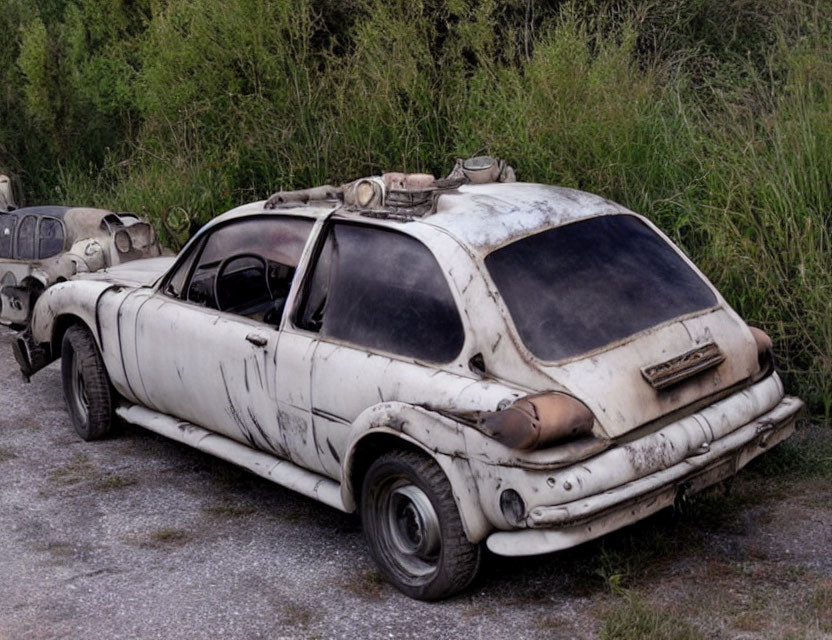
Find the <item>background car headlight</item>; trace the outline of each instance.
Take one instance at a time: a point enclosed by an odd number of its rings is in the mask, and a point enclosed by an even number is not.
[[[126,230],[122,229],[115,233],[114,238],[114,242],[117,249],[120,253],[128,253],[132,248],[132,242],[129,234]]]

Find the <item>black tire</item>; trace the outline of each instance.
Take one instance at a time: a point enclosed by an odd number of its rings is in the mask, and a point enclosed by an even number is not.
[[[363,530],[372,554],[386,579],[408,596],[421,600],[438,600],[460,592],[470,584],[478,571],[480,559],[480,546],[467,540],[448,480],[437,463],[424,454],[403,450],[385,453],[371,464],[363,480],[360,507]]]
[[[65,401],[75,430],[82,439],[89,441],[103,438],[111,432],[114,422],[114,394],[102,359],[94,338],[87,328],[81,325],[74,325],[68,329],[64,336],[62,344],[62,378]]]

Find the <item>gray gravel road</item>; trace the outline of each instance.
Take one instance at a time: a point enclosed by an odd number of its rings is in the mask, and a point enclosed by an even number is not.
[[[96,443],[84,443],[74,434],[64,407],[57,363],[24,384],[11,355],[12,334],[0,327],[0,614],[0,639],[5,640],[28,638],[303,638],[504,637],[508,627],[514,637],[535,636],[538,627],[525,608],[499,612],[500,603],[546,585],[558,596],[558,604],[537,602],[549,616],[555,609],[570,617],[581,603],[564,597],[557,561],[541,571],[533,568],[536,563],[487,559],[483,576],[469,593],[448,603],[426,604],[412,601],[381,582],[363,541],[358,520],[274,485],[206,455],[137,428],[125,427],[116,437]]]
[[[412,601],[381,582],[366,549],[357,519],[285,490],[210,457],[137,428],[125,427],[115,438],[85,444],[73,432],[64,409],[59,368],[55,364],[24,385],[11,356],[11,332],[0,330],[0,640],[55,638],[101,639],[132,638],[475,638],[595,638],[608,594],[600,576],[610,550],[627,550],[632,532],[567,553],[517,561],[486,556],[480,578],[468,592],[448,602],[429,604]],[[772,534],[770,530],[749,528],[737,535],[717,522],[708,539],[743,549]],[[651,588],[662,594],[662,580],[673,581],[697,561],[695,549],[665,561]],[[637,526],[665,530],[671,538],[679,531],[665,515]],[[828,555],[825,535],[816,532],[810,542],[817,547],[805,564]]]

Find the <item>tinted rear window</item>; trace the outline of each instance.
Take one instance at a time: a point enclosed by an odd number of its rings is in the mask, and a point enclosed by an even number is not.
[[[636,217],[624,215],[597,217],[548,230],[520,240],[493,252],[484,261],[507,306],[517,330],[528,349],[541,360],[556,361],[591,351],[673,318],[714,306],[717,300],[708,286],[667,243]]]

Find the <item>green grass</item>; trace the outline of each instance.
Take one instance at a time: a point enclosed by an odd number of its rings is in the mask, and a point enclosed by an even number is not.
[[[238,518],[256,513],[256,509],[250,506],[227,504],[222,504],[206,507],[202,510],[207,513],[216,516],[226,518]]]
[[[754,461],[748,468],[748,472],[762,478],[787,481],[796,480],[808,480],[827,483],[832,481],[832,438],[827,431],[815,426],[807,425],[795,435]]]
[[[115,490],[134,485],[137,483],[135,478],[123,476],[116,474],[106,475],[98,480],[95,485],[97,489],[104,491]]]
[[[832,581],[827,580],[819,586],[816,589],[809,600],[809,607],[817,622],[819,630],[826,633],[832,633]]]
[[[100,476],[99,470],[94,466],[86,455],[82,454],[75,454],[71,460],[53,471],[50,475],[50,479],[55,483],[61,485],[72,486],[84,482],[97,480]]]
[[[0,19],[4,32],[20,34],[0,54],[0,166],[23,180],[31,201],[73,202],[136,211],[152,219],[169,245],[181,247],[192,224],[203,222],[232,206],[280,189],[343,181],[386,168],[444,173],[458,157],[485,151],[509,159],[521,179],[564,185],[599,193],[651,218],[683,247],[745,319],[771,333],[788,387],[807,400],[812,416],[827,420],[832,412],[832,258],[829,215],[832,210],[832,7],[824,1],[643,0],[537,3],[532,13],[520,2],[425,0],[419,2],[274,0],[129,3],[95,0],[37,4],[11,0]]]
[[[673,611],[646,603],[642,598],[628,593],[620,598],[603,617],[599,636],[603,640],[698,640],[705,637],[688,622]]]
[[[348,583],[344,586],[347,590],[359,596],[364,599],[377,600],[383,595],[385,582],[383,578],[379,572],[375,570],[370,570],[357,575]]]
[[[184,545],[192,540],[192,535],[188,532],[181,529],[164,527],[150,532],[141,546],[152,548],[166,548]]]

